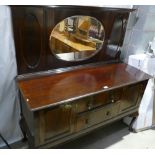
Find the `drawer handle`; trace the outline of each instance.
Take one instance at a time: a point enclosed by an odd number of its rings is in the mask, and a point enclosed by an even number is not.
[[[68,104],[66,104],[65,107],[65,109],[69,109],[73,107],[72,106]]]
[[[114,103],[115,101],[114,95],[111,95],[111,102]]]
[[[88,110],[90,110],[92,106],[89,102],[87,105]]]
[[[88,118],[85,120],[85,124],[88,124],[89,123],[89,119]]]
[[[113,104],[115,102],[113,98],[111,101]]]
[[[106,114],[106,116],[109,116],[111,114],[110,111],[107,111]]]

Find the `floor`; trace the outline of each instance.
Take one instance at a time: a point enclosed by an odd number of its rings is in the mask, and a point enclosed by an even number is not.
[[[70,142],[60,146],[56,147],[56,149],[126,149],[130,149],[139,148],[137,149],[144,148],[155,148],[155,129],[151,129],[141,132],[137,133],[133,133],[129,132],[128,128],[125,124],[120,121],[116,122],[103,128],[101,128],[87,135]],[[28,144],[19,142],[10,146],[13,148],[27,148],[27,145]]]
[[[123,123],[119,121],[101,129],[97,130],[94,132],[90,134],[80,138],[79,139],[69,143],[62,146],[56,147],[58,148],[62,148],[67,149],[65,148],[80,149],[123,149],[133,149],[138,148],[136,149],[147,148],[155,148],[155,129],[151,129],[141,132],[135,133],[129,132],[128,127]]]

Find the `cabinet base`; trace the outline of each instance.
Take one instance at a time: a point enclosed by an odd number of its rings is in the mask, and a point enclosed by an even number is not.
[[[39,146],[35,146],[34,136],[32,136],[25,120],[24,118],[24,116],[21,120],[22,123],[20,123],[22,130],[23,128],[23,133],[26,133],[28,140],[29,149],[30,148],[38,148],[43,149],[52,148],[61,144],[66,143],[75,139],[91,132],[91,131],[95,131],[93,130],[103,127],[108,124],[113,123],[115,121],[120,120],[125,117],[130,115],[133,114],[138,111],[138,107],[136,108],[118,116],[106,121],[95,125],[86,129],[82,130],[79,132],[72,134],[69,135],[65,137],[58,139],[54,141],[50,140],[45,144]],[[131,131],[130,128],[129,126],[129,130]]]

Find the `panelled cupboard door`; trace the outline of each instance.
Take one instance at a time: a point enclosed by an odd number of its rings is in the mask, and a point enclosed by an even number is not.
[[[120,101],[120,111],[121,113],[129,110],[135,107],[136,105],[137,107],[139,103],[140,105],[140,101],[142,97],[143,93],[145,89],[145,87],[147,83],[148,82],[143,82],[133,85],[128,86],[123,89],[123,93],[122,98]]]
[[[40,138],[38,139],[39,143],[40,144],[45,143],[49,141],[53,141],[57,139],[62,138],[67,135],[72,133],[72,106],[68,104],[60,106],[59,106],[55,108],[51,109],[45,110],[39,113],[39,116],[36,117],[40,119],[37,121],[38,127],[38,133]]]

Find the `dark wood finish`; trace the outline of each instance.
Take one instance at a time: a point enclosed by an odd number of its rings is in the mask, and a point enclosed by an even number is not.
[[[75,6],[57,6],[53,7],[45,6],[11,6],[12,10],[13,24],[15,40],[15,44],[17,55],[17,62],[18,74],[29,73],[48,70],[63,67],[75,66],[85,64],[97,62],[107,61],[118,60],[120,55],[120,48],[122,45],[124,37],[127,22],[129,13],[134,10],[130,9],[119,9],[99,7]],[[83,61],[73,62],[69,62],[62,60],[58,60],[52,52],[49,45],[49,38],[51,33],[53,29],[58,23],[66,18],[72,16],[76,15],[81,15],[90,16],[94,17],[99,20],[104,27],[105,31],[105,38],[104,43],[102,47],[98,53],[90,59]]]
[[[105,125],[122,118],[133,114],[137,112],[148,80],[150,76],[133,67],[120,62],[119,57],[121,52],[120,48],[123,42],[127,22],[129,13],[134,10],[128,9],[119,9],[99,7],[76,6],[11,6],[16,50],[18,73],[17,82],[21,95],[21,119],[20,124],[25,137],[28,137],[29,148],[49,148],[73,139],[83,135]],[[57,59],[50,49],[49,42],[50,35],[55,25],[66,18],[75,15],[82,15],[95,17],[97,19],[103,24],[105,31],[105,41],[100,51],[90,59],[76,62],[69,62]],[[68,47],[63,46],[63,50],[67,50]],[[59,47],[59,42],[57,46]]]
[[[32,147],[43,147],[47,148],[46,144],[52,146],[54,146],[66,141],[67,137],[71,137],[67,140],[77,137],[81,134],[83,134],[93,130],[98,127],[102,126],[113,121],[124,117],[125,116],[135,113],[138,109],[139,105],[141,99],[147,83],[147,79],[143,79],[137,83],[133,83],[128,85],[123,85],[118,88],[112,88],[111,90],[107,90],[103,92],[78,99],[64,103],[63,104],[51,107],[47,107],[43,109],[32,111],[34,117],[28,119],[28,123],[30,120],[33,122],[29,127],[32,136],[29,137],[30,145]],[[23,101],[23,105],[28,104],[27,102]],[[26,116],[26,112],[24,112],[24,116]],[[31,111],[30,109],[27,111]]]
[[[108,86],[107,90],[120,87],[148,79],[149,76],[148,76],[142,72],[128,65],[121,63],[119,64],[112,64],[108,65],[89,68],[81,69],[74,70],[74,71],[41,77],[31,79],[19,80],[18,83],[19,88],[27,101],[28,105],[31,110],[34,110],[39,108],[48,106],[53,104],[55,105],[60,102],[60,103],[64,103],[61,101],[67,101],[68,99],[73,100],[86,96],[92,95],[93,93],[97,93],[105,91],[104,86]],[[128,95],[129,99],[131,99],[130,95],[129,97]],[[106,99],[108,99],[107,96]]]
[[[17,81],[18,85],[23,97],[22,105],[23,109],[23,114],[29,127],[28,131],[29,135],[29,143],[31,147],[38,147],[40,148],[50,146],[54,146],[66,141],[68,137],[73,138],[93,130],[98,126],[102,126],[107,123],[124,117],[125,116],[135,113],[138,109],[140,101],[144,92],[148,79],[150,76],[133,67],[123,63],[113,64],[103,65],[96,67],[93,66],[89,68],[78,69],[62,73],[56,73],[52,75],[41,75],[35,78],[34,77],[24,78]],[[110,86],[106,89],[103,89],[103,86]]]

